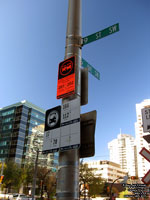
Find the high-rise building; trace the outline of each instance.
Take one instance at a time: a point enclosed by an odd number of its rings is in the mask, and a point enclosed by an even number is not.
[[[0,108],[0,161],[13,160],[17,163],[19,164],[23,164],[27,162],[28,161],[33,161],[34,163],[34,160],[37,154],[37,150],[42,150],[43,138],[44,132],[45,114],[45,110],[44,110],[33,104],[25,100],[3,108]],[[47,155],[45,155],[39,154],[39,160],[44,163],[53,161],[54,163],[54,155],[50,154],[48,155],[49,159],[47,159]]]
[[[144,133],[143,130],[143,126],[142,128],[143,123],[142,118],[142,114],[141,110],[146,107],[150,107],[150,99],[147,99],[138,104],[136,104],[136,111],[137,121],[135,123],[136,142],[137,148],[137,161],[138,171],[138,175],[139,177],[143,177],[149,169],[149,165],[150,165],[148,161],[143,157],[138,153],[142,150],[143,146],[144,147],[148,150],[150,150],[150,146],[143,138],[144,135],[150,134],[150,133]]]
[[[46,166],[48,168],[53,168],[55,170],[58,165],[58,154],[56,153],[46,154],[42,154],[43,141],[44,135],[44,124],[40,124],[42,125],[34,126],[36,127],[32,128],[32,135],[31,133],[28,137],[26,148],[26,153],[24,161],[24,164],[29,163],[35,163],[38,156],[38,166],[42,166],[40,167]]]
[[[121,169],[125,170],[128,174],[128,175],[132,176],[136,176],[137,175],[136,164],[136,159],[135,154],[136,156],[136,150],[135,141],[134,137],[128,134],[120,134],[122,133],[118,134],[117,138],[108,143],[108,147],[110,152],[110,161],[117,163],[121,166]]]

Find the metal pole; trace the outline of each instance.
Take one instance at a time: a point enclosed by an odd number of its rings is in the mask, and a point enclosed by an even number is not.
[[[75,59],[76,87],[76,94],[62,100],[62,103],[66,103],[72,99],[80,98],[81,84],[80,76],[81,56],[81,44],[82,40],[81,33],[81,0],[69,0],[68,13],[67,32],[66,36],[65,59],[66,59],[72,56],[75,56],[76,61]],[[80,150],[76,149],[75,150],[71,150],[64,152],[60,152],[59,155],[59,164],[57,180],[57,187],[56,194],[57,200],[75,200],[79,199],[79,151]]]
[[[110,190],[110,200],[112,199],[112,188],[115,182],[120,179],[123,179],[123,182],[121,183],[126,183],[128,179],[128,174],[127,176],[116,178],[118,179],[115,179],[111,185]]]
[[[120,178],[115,179],[111,185],[110,190],[110,200],[112,200],[112,188],[114,184],[117,180],[121,179],[123,177],[118,177]]]
[[[35,193],[36,185],[37,169],[38,163],[39,150],[38,148],[35,162],[34,175],[33,176],[32,189],[32,200],[34,200]]]

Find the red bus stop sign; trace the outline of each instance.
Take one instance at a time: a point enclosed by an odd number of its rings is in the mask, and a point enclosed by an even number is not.
[[[58,74],[57,89],[57,99],[59,99],[67,97],[75,93],[75,56],[71,57],[70,58],[65,60],[59,64]]]

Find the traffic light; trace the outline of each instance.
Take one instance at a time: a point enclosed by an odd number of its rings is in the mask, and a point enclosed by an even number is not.
[[[110,188],[111,187],[107,186],[107,193],[110,193]]]
[[[1,175],[0,178],[0,184],[2,184],[4,176],[5,175]]]
[[[139,178],[136,176],[131,176],[131,180],[135,180]]]

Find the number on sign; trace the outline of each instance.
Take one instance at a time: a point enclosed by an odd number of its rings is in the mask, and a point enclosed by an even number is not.
[[[57,145],[57,139],[53,139],[53,145]]]
[[[65,109],[69,108],[69,103],[67,103],[63,105],[63,109]]]
[[[86,43],[88,42],[88,38],[87,37],[83,39],[85,44]]]
[[[63,114],[63,119],[67,119],[69,116],[69,112]]]
[[[101,37],[101,32],[97,32],[99,33],[96,33],[96,39],[102,38]]]

